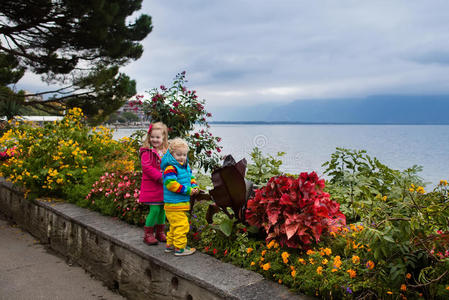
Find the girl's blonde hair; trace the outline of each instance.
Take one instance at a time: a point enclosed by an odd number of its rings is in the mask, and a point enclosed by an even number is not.
[[[189,150],[189,147],[187,142],[183,139],[178,137],[170,140],[169,143],[168,149],[172,152],[176,150],[181,148]]]
[[[150,135],[152,131],[156,130],[160,130],[162,131],[163,139],[162,144],[163,150],[169,149],[168,148],[168,129],[166,125],[164,123],[160,122],[156,122],[151,125],[151,129],[150,129],[145,137],[144,141],[142,146],[145,148],[151,148],[152,146],[150,142]]]

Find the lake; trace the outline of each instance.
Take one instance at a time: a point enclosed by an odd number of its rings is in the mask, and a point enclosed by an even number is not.
[[[360,150],[366,150],[369,156],[376,157],[383,163],[392,168],[402,170],[415,165],[423,165],[423,170],[419,175],[433,187],[442,179],[449,179],[449,125],[301,125],[273,125],[213,124],[210,129],[213,134],[222,138],[223,154],[232,154],[236,160],[243,158],[249,159],[249,155],[255,146],[259,147],[264,153],[275,154],[280,151],[287,153],[282,157],[283,164],[281,168],[284,172],[293,173],[308,172],[315,171],[321,176],[324,169],[320,165],[329,160],[336,147],[341,147]],[[114,138],[119,138],[130,135],[136,129],[118,129],[114,134]]]

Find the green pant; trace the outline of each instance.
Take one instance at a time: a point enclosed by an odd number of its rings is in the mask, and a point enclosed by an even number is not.
[[[145,226],[150,227],[152,227],[156,225],[161,225],[165,224],[165,211],[163,205],[150,205],[150,210],[148,215],[146,219]]]

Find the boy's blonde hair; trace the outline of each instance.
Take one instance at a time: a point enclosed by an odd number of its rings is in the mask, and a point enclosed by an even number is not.
[[[179,138],[170,139],[168,149],[172,152],[178,149],[182,149],[181,148],[189,150],[189,147],[187,142],[183,139],[178,137]]]
[[[151,148],[152,146],[150,142],[150,135],[153,130],[161,130],[162,132],[163,137],[162,146],[164,150],[168,149],[168,129],[166,125],[161,122],[157,122],[150,125],[151,126],[143,142],[143,147],[146,148]]]

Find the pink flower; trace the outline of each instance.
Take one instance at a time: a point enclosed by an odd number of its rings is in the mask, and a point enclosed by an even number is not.
[[[125,198],[129,198],[132,196],[128,193],[126,193],[124,197]]]

